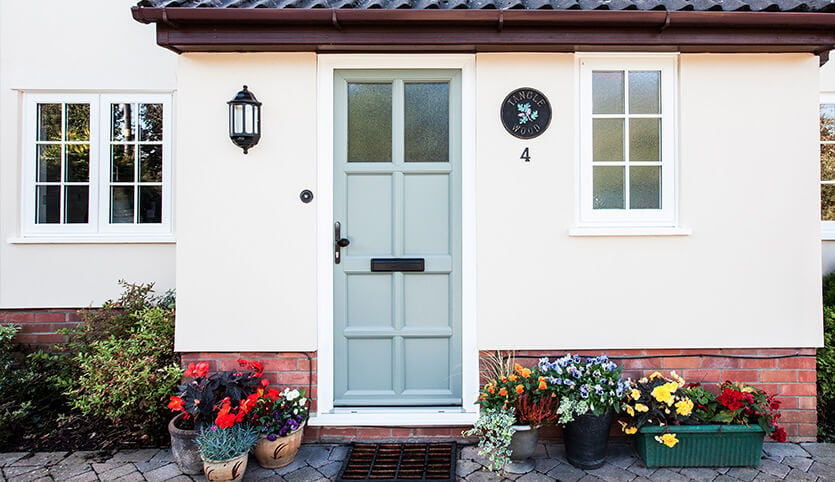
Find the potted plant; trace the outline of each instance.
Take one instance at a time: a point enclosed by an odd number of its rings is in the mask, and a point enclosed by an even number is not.
[[[246,405],[252,407],[249,412],[249,419],[259,434],[259,438],[254,450],[257,461],[263,468],[278,468],[288,465],[293,461],[301,443],[303,436],[304,427],[308,417],[308,402],[303,389],[294,389],[286,388],[281,392],[263,387],[245,401]]]
[[[236,410],[232,408],[229,397],[223,400],[214,423],[209,427],[201,427],[196,440],[203,466],[203,471],[208,481],[238,481],[242,479],[246,470],[247,462],[250,449],[254,446],[258,439],[258,430],[243,421],[247,414],[245,403],[241,405]]]
[[[533,464],[529,459],[535,452],[540,426],[556,421],[558,399],[552,388],[536,368],[527,368],[515,363],[512,355],[505,358],[498,352],[485,360],[487,367],[482,374],[488,381],[484,386],[477,401],[482,410],[473,428],[463,433],[468,436],[479,435],[479,454],[487,456],[490,461],[487,469],[519,473],[524,473],[533,469]]]
[[[177,414],[170,422],[168,427],[171,438],[172,453],[176,463],[182,472],[188,474],[198,474],[204,469],[196,444],[199,428],[211,426],[222,400],[228,397],[231,408],[237,409],[240,402],[254,392],[261,382],[260,378],[263,373],[263,368],[260,362],[238,359],[241,370],[215,372],[209,376],[209,362],[189,363],[184,375],[193,379],[178,387],[178,395],[171,396],[168,407]]]
[[[697,384],[688,384],[673,371],[668,379],[656,371],[651,375],[634,382],[624,409],[628,420],[620,422],[624,433],[636,435],[637,450],[648,467],[677,466],[756,466],[760,463],[764,434],[770,434],[773,440],[786,441],[786,431],[776,424],[780,402],[756,387],[728,381],[718,386],[718,396]]]
[[[604,354],[597,357],[582,357],[570,353],[552,362],[547,358],[540,359],[538,367],[549,383],[556,387],[560,396],[559,405],[559,423],[564,424],[564,439],[567,459],[572,465],[584,469],[595,469],[604,464],[613,412],[619,412],[623,398],[629,385],[628,382],[620,380],[621,368]]]

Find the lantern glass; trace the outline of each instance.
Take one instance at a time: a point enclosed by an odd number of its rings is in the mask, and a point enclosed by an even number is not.
[[[232,135],[238,135],[244,133],[244,106],[239,104],[232,105]]]

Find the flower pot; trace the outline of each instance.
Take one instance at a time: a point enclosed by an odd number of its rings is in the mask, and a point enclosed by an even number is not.
[[[513,425],[514,432],[510,444],[511,455],[510,456],[511,462],[505,466],[504,471],[515,474],[523,474],[531,471],[534,467],[534,462],[530,459],[535,453],[538,440],[539,431],[539,427],[533,428],[528,425]]]
[[[180,413],[168,423],[168,430],[170,434],[172,453],[175,461],[181,472],[192,475],[201,473],[203,469],[202,461],[195,440],[198,433],[194,430],[182,430],[175,425],[183,420],[184,413]]]
[[[300,446],[302,440],[305,422],[298,429],[283,437],[278,437],[271,442],[266,436],[262,435],[258,441],[254,449],[255,456],[260,466],[264,468],[276,468],[283,467],[292,463]]]
[[[688,425],[686,426],[649,426],[641,427],[636,435],[636,447],[639,454],[644,460],[647,467],[653,467],[750,466],[759,466],[762,455],[764,432],[760,426],[732,425]],[[655,440],[655,436],[659,436],[667,432],[675,434],[678,442],[674,447],[669,447]]]
[[[564,440],[567,460],[574,466],[583,469],[593,469],[601,467],[605,461],[610,427],[614,411],[610,410],[604,414],[597,416],[591,413],[575,417],[574,421],[566,424],[564,432]]]
[[[238,457],[222,461],[203,460],[203,471],[208,481],[238,481],[242,480],[246,469],[249,454],[246,452]]]

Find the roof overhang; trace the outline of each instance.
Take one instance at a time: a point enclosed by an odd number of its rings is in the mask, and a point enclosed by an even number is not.
[[[754,12],[598,10],[485,10],[339,9],[211,8],[168,8],[132,7],[133,18],[140,22],[157,24],[157,44],[177,52],[272,51],[362,52],[403,52],[562,51],[628,50],[696,52],[805,52],[823,55],[835,47],[835,13],[777,12]]]

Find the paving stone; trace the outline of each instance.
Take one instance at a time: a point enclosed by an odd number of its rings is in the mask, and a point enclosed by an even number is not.
[[[715,482],[738,482],[738,479],[735,479],[724,474],[720,474],[712,481]]]
[[[727,475],[737,479],[750,482],[759,475],[759,471],[748,467],[735,467],[730,469],[727,473]]]
[[[761,472],[756,478],[755,476],[754,482],[778,482],[784,480],[783,478],[773,476],[773,475]]]
[[[789,466],[789,467],[801,470],[802,471],[807,471],[811,465],[814,459],[803,457],[785,457],[781,463]]]
[[[133,472],[138,472],[135,466],[129,463],[116,463],[114,467],[102,472],[98,472],[99,477],[103,480],[114,480],[127,475],[131,474]]]
[[[146,479],[137,471],[133,472],[120,478],[114,480],[120,482],[145,482]]]
[[[170,479],[166,482],[191,482],[194,480],[201,482],[206,482],[207,479],[203,475],[196,476],[195,475],[193,479],[187,475],[180,475]],[[284,480],[282,479],[276,479],[279,480]]]
[[[640,477],[646,478],[650,478],[651,476],[657,469],[648,468],[644,465],[642,461],[638,460],[626,469]]]
[[[561,463],[557,460],[549,457],[550,458],[543,458],[535,460],[535,466],[534,471],[541,473],[546,473]]]
[[[482,468],[481,465],[470,460],[461,459],[457,461],[456,473],[460,477],[465,477],[470,474]]]
[[[171,463],[144,473],[143,474],[148,481],[155,482],[167,481],[167,480],[183,474],[175,463]]]
[[[297,454],[297,457],[301,457],[311,466],[317,468],[329,463],[330,448],[307,445],[308,446],[302,445]]]
[[[692,481],[711,481],[715,479],[720,474],[714,470],[708,468],[694,467],[685,468],[680,471],[681,475],[688,478]]]
[[[606,460],[606,465],[613,465],[618,467],[622,469],[626,469],[634,464],[637,459],[638,458],[630,453],[628,454],[621,453],[619,454],[611,455],[607,455]]]
[[[245,481],[254,481],[284,479],[276,474],[274,469],[270,469],[264,468],[256,463],[253,465],[248,464],[243,479]]]
[[[787,476],[786,480],[801,482],[814,481],[818,480],[818,476],[814,474],[801,471],[797,469],[792,469]]]
[[[517,482],[553,482],[555,479],[544,474],[535,472],[531,472],[524,475],[517,480]]]
[[[284,476],[305,467],[308,467],[304,460],[297,457],[292,462],[286,466],[276,469],[278,475]]]
[[[335,446],[331,449],[329,457],[330,460],[336,460],[340,461],[344,460],[347,456],[350,447],[342,445],[343,446]]]
[[[578,481],[580,482],[599,482],[601,479],[589,474],[587,474]]]
[[[563,482],[575,482],[581,479],[585,474],[585,472],[566,463],[562,463],[546,473],[547,475]]]
[[[785,477],[789,472],[792,468],[787,465],[770,460],[762,460],[759,469],[762,472],[781,478]]]
[[[788,456],[809,456],[809,453],[807,452],[799,445],[791,443],[763,443],[763,450],[767,455],[783,457]]]
[[[721,474],[726,474],[730,469],[730,467],[713,467],[711,468]]]
[[[815,461],[809,468],[808,472],[819,476],[825,480],[835,480],[835,467],[829,466],[831,465],[822,464],[817,461]]]
[[[304,467],[297,470],[286,475],[284,475],[284,480],[292,482],[308,482],[318,480],[322,478],[322,474],[317,471],[313,468],[308,466],[304,466]]]
[[[339,473],[342,467],[343,463],[342,461],[331,461],[330,463],[319,468],[318,471],[327,477],[335,479]]]
[[[4,477],[10,481],[19,482],[30,482],[43,479],[52,480],[49,476],[48,469],[44,467],[23,466],[25,467],[10,467],[3,469]]]
[[[0,453],[0,468],[8,466],[16,462],[21,459],[29,453],[27,452],[9,452],[5,453]]]
[[[490,460],[485,456],[479,455],[478,452],[479,450],[477,446],[469,446],[462,449],[460,458],[464,459],[468,459],[473,461],[485,467],[490,465]]]
[[[813,461],[817,462],[831,466],[835,467],[835,457],[815,457]]]
[[[132,463],[141,462],[146,462],[150,460],[161,451],[158,449],[135,449],[131,450],[122,450],[116,453],[109,461],[112,462],[128,462]]]
[[[564,464],[568,464],[565,452],[565,448],[563,444],[547,444],[546,447],[550,458],[554,458]]]
[[[162,449],[152,458],[147,462],[150,463],[163,462],[170,463],[174,462],[174,458],[171,449]]]
[[[49,468],[50,475],[57,480],[65,480],[92,470],[91,463],[80,457],[72,457],[76,454],[73,454],[67,459],[56,465]]]
[[[649,478],[650,480],[660,482],[686,482],[689,480],[680,474],[673,471],[667,468],[660,468],[655,471]]]
[[[835,443],[801,443],[800,446],[813,457],[835,457]]]
[[[504,480],[500,475],[495,472],[493,472],[483,469],[478,471],[474,472],[467,476],[465,480],[472,482],[492,482]]]
[[[604,464],[603,466],[597,469],[590,470],[586,470],[586,473],[608,482],[628,482],[635,478],[636,475],[612,464]]]
[[[545,444],[541,443],[538,443],[535,451],[533,457],[536,459],[549,457],[548,456],[547,450]]]
[[[22,466],[34,466],[41,467],[53,465],[59,462],[67,456],[69,452],[36,452],[30,457],[24,457],[9,465],[13,467]]]
[[[66,480],[66,482],[92,482],[100,480],[92,469],[91,470],[67,479],[55,479],[58,480]]]

